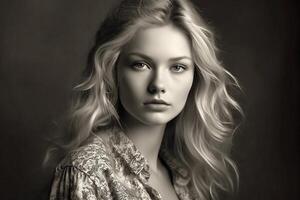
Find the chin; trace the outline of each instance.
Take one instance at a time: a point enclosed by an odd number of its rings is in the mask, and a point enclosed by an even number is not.
[[[162,114],[152,114],[150,115],[144,116],[139,119],[139,121],[140,121],[144,124],[151,126],[156,125],[164,125],[171,121],[172,119],[176,117],[177,116],[165,116]]]

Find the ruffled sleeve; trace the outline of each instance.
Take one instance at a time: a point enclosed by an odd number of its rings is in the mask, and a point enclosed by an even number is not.
[[[111,196],[109,190],[108,184],[104,176],[91,176],[73,166],[69,166],[62,169],[56,169],[50,195],[50,200],[103,200],[107,200],[111,199]]]

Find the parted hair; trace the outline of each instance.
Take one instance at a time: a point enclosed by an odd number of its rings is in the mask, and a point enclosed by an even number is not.
[[[213,34],[191,2],[187,0],[124,0],[103,22],[97,34],[95,44],[90,53],[88,64],[83,74],[81,82],[74,89],[73,103],[70,110],[70,130],[71,138],[65,147],[69,150],[79,147],[92,134],[103,127],[112,126],[121,127],[119,116],[120,103],[118,97],[118,89],[116,81],[116,64],[123,47],[130,41],[139,29],[154,26],[162,26],[171,24],[181,30],[186,35],[190,42],[195,70],[193,85],[184,108],[180,114],[167,125],[172,126],[164,138],[170,151],[184,164],[191,174],[193,188],[199,198],[204,200],[213,199],[218,199],[219,190],[230,192],[236,188],[238,181],[238,175],[237,168],[230,156],[233,135],[237,126],[233,117],[235,112],[240,113],[242,112],[238,104],[228,92],[230,87],[238,87],[237,80],[224,67],[216,55],[217,51]]]

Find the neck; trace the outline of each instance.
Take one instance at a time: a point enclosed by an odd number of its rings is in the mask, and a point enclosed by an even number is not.
[[[158,165],[158,160],[159,162],[158,156],[161,144],[163,138],[166,125],[167,124],[151,125],[146,125],[134,119],[134,120],[130,117],[124,117],[125,118],[122,118],[126,120],[122,121],[125,130],[125,134],[130,138],[135,145],[141,152],[148,162],[151,170],[153,171],[157,171]]]

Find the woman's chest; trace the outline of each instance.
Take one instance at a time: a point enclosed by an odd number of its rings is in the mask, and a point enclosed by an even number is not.
[[[110,182],[113,199],[122,200],[136,200],[140,199],[145,200],[179,200],[174,187],[168,177],[160,176],[150,176],[149,180],[147,181],[137,176],[130,174],[126,173],[127,170],[122,167],[118,169],[117,173],[112,173],[110,179],[109,177]]]
[[[149,180],[149,185],[155,190],[156,190],[162,200],[168,200],[170,199],[175,200],[179,200],[179,199],[173,186],[171,182],[168,178],[169,177],[165,177],[161,176],[159,177],[153,176],[151,176]]]

